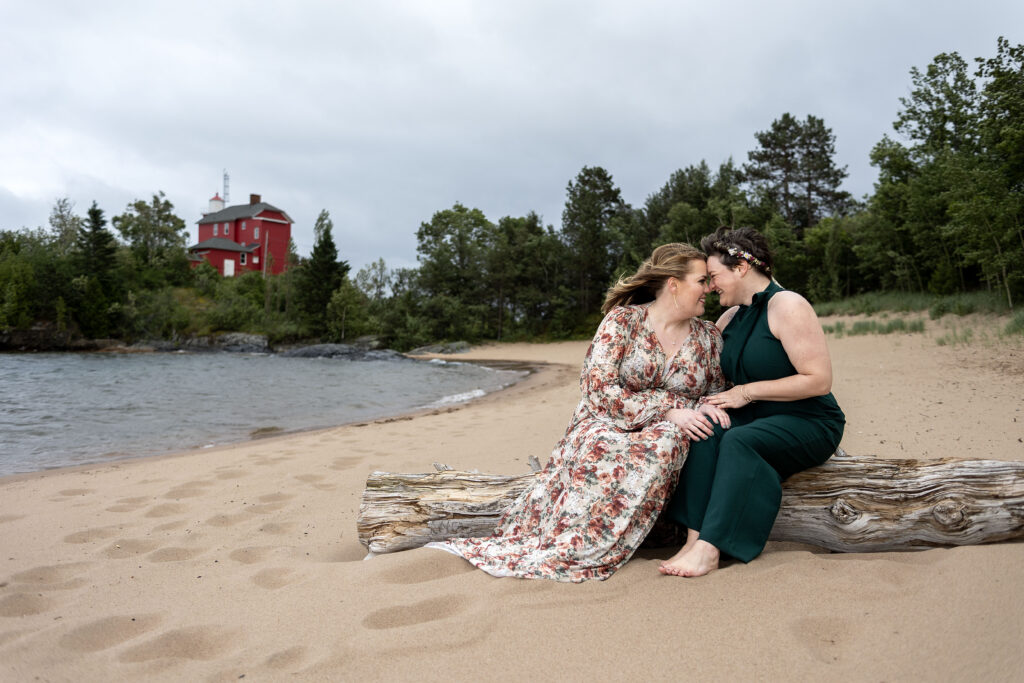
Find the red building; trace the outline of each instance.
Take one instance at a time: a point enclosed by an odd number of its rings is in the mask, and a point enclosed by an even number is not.
[[[217,194],[210,200],[209,211],[198,222],[198,243],[188,249],[193,268],[205,261],[210,263],[222,276],[232,276],[247,271],[258,271],[264,274],[278,274],[284,271],[291,230],[292,220],[284,211],[261,201],[260,195],[251,194],[249,204],[224,207],[224,201]]]

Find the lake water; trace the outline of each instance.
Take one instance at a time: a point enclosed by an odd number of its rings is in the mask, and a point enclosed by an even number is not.
[[[522,370],[494,369],[475,364],[438,361],[353,361],[337,359],[311,359],[227,353],[65,354],[0,354],[0,475],[170,452],[245,440],[257,435],[319,428],[410,412],[417,409],[462,402],[508,386],[527,374]]]

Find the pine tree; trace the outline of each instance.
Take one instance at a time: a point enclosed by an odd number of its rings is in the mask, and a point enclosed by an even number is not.
[[[562,235],[569,252],[569,259],[566,265],[570,278],[570,286],[574,287],[578,313],[585,316],[599,310],[606,290],[611,283],[612,276],[622,254],[620,235],[617,231],[633,210],[623,201],[620,191],[614,184],[611,175],[602,167],[584,167],[577,176],[567,187],[567,198],[562,217]]]
[[[842,213],[850,203],[850,195],[839,188],[848,174],[845,167],[837,167],[833,158],[835,154],[835,136],[822,119],[809,115],[804,122],[786,113],[773,122],[769,130],[755,133],[759,148],[748,153],[749,161],[743,168],[745,180],[795,229],[798,236],[825,217]]]
[[[338,259],[338,251],[332,234],[333,224],[326,209],[321,211],[314,226],[315,240],[310,258],[300,266],[298,282],[297,302],[311,334],[321,337],[327,330],[325,316],[333,293],[338,289],[349,269],[348,262]]]

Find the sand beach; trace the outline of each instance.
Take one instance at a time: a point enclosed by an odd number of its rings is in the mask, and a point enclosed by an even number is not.
[[[0,478],[0,681],[567,680],[1020,680],[1024,673],[1024,542],[910,552],[835,554],[808,545],[773,543],[751,565],[731,564],[700,580],[661,576],[656,567],[667,552],[642,551],[610,580],[577,585],[493,578],[446,552],[420,549],[365,559],[354,525],[366,475],[374,470],[426,473],[434,462],[494,473],[524,473],[530,455],[545,461],[578,401],[577,379],[587,342],[477,346],[458,359],[519,361],[537,365],[537,372],[513,387],[463,406],[198,451]],[[926,333],[829,337],[835,372],[834,391],[849,420],[842,446],[848,453],[894,458],[961,457],[1024,460],[1024,343],[979,333],[966,343],[939,343],[952,324],[994,330],[993,320],[979,317],[929,323]]]

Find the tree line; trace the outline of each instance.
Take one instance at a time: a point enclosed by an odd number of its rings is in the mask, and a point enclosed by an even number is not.
[[[744,164],[728,159],[713,167],[703,160],[676,171],[637,208],[626,202],[607,169],[586,166],[568,183],[560,227],[545,224],[536,213],[490,220],[480,210],[460,204],[438,211],[416,231],[418,267],[389,269],[382,258],[353,274],[338,252],[328,211],[318,215],[312,255],[302,259],[291,247],[286,271],[275,277],[252,272],[222,279],[209,264],[190,269],[185,250],[185,224],[162,193],[135,202],[109,221],[95,202],[81,218],[68,198],[56,201],[46,230],[0,231],[0,330],[47,324],[92,338],[111,336],[127,340],[240,330],[267,334],[275,342],[316,339],[346,341],[369,334],[400,350],[439,340],[557,338],[590,334],[596,323],[604,291],[618,276],[632,271],[657,244],[672,241],[696,242],[720,225],[754,226],[767,236],[776,254],[776,277],[785,286],[819,302],[871,291],[953,293],[986,290],[999,294],[1011,311],[1024,295],[1024,47],[999,38],[995,56],[975,59],[973,69],[957,52],[938,55],[924,70],[910,69],[911,92],[900,100],[892,137],[885,135],[869,153],[878,175],[872,194],[858,200],[841,188],[848,171],[835,163],[835,135],[822,118],[785,113],[759,132]]]

